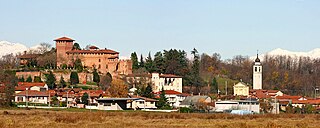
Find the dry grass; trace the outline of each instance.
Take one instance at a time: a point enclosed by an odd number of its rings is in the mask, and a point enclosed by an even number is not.
[[[27,127],[34,127],[38,128],[43,127],[47,128],[54,127],[91,127],[99,127],[103,128],[108,127],[129,127],[133,128],[137,127],[170,128],[175,127],[179,128],[190,127],[210,127],[233,128],[244,128],[261,127],[274,128],[295,127],[299,128],[314,127],[320,126],[320,115],[304,115],[294,114],[266,115],[255,115],[241,116],[225,114],[198,114],[194,113],[190,114],[186,113],[167,113],[145,112],[114,112],[102,111],[90,112],[86,111],[82,112],[58,111],[44,110],[28,110],[19,109],[15,110],[0,110],[0,128],[4,127],[6,128],[10,127],[14,128],[18,127],[22,128]]]

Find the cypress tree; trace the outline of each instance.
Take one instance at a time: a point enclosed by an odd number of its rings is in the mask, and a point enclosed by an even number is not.
[[[26,78],[26,82],[32,82],[32,77],[29,75],[27,79]]]
[[[79,79],[78,74],[77,72],[71,72],[70,77],[71,86],[72,85],[74,85],[79,83]]]

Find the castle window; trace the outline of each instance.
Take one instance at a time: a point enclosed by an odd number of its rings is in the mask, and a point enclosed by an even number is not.
[[[108,69],[108,65],[106,65],[106,69]]]
[[[101,59],[99,59],[99,62],[101,62]]]
[[[257,72],[257,67],[255,67],[255,72]]]
[[[98,69],[102,68],[101,67],[100,63],[98,66]]]
[[[259,66],[259,71],[260,73],[261,69]]]

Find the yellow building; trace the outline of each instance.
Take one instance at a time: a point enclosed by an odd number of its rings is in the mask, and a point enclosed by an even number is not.
[[[248,96],[249,94],[249,86],[242,82],[240,82],[238,83],[233,86],[234,90],[234,95]]]

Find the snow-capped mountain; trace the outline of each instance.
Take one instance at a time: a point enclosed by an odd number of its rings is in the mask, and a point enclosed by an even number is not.
[[[259,55],[259,57],[262,61],[263,60],[265,55],[272,56],[289,56],[293,58],[304,57],[310,57],[312,59],[320,58],[320,48],[317,48],[312,50],[308,52],[295,52],[287,50],[281,49],[282,48],[279,48],[275,49],[269,52],[262,54]],[[255,59],[256,57],[257,56],[254,56],[250,57],[250,59]]]
[[[24,45],[19,43],[13,43],[6,41],[0,41],[0,57],[4,56],[5,55],[13,53],[13,54],[22,53],[24,52],[22,51],[27,51],[28,49],[29,48]]]

